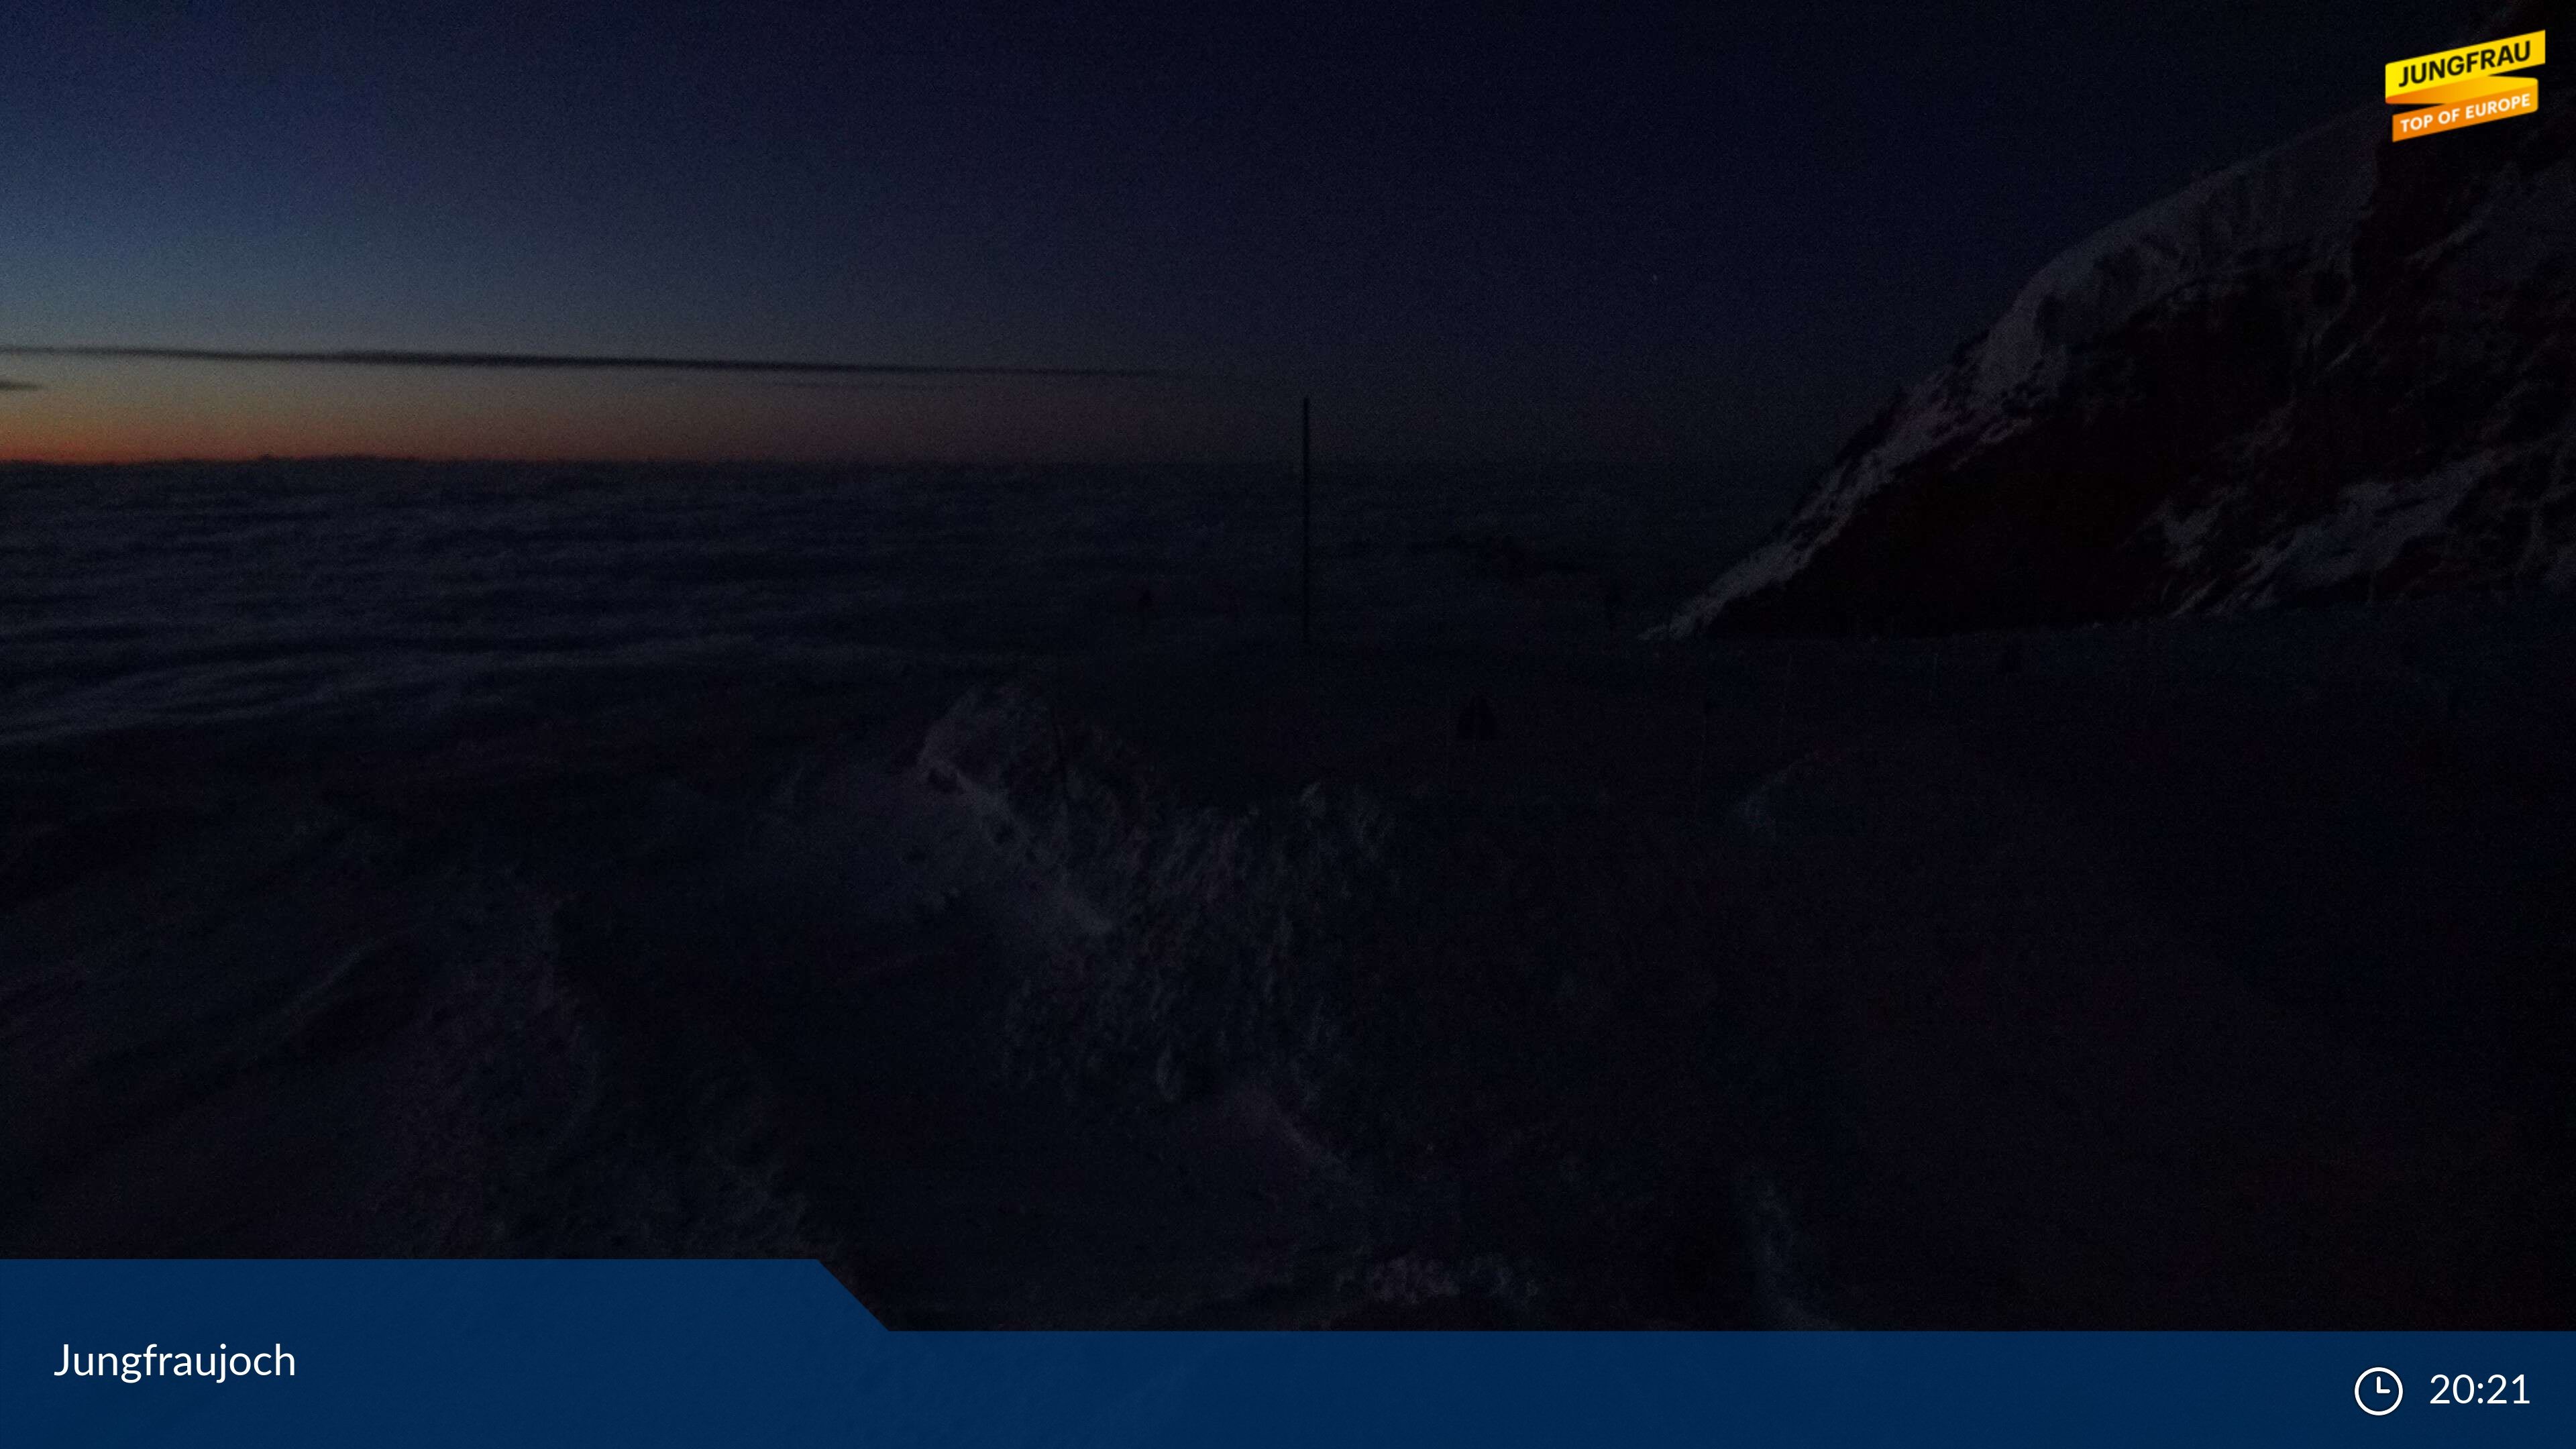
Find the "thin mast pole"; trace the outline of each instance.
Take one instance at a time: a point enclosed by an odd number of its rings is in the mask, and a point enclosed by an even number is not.
[[[1301,534],[1300,538],[1301,588],[1301,644],[1311,644],[1312,600],[1312,556],[1311,547],[1312,503],[1311,480],[1311,396],[1301,398],[1301,469]]]

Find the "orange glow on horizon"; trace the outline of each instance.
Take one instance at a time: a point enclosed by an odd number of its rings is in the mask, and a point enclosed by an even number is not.
[[[96,464],[367,456],[435,461],[1047,461],[1076,458],[1232,454],[1252,432],[1240,404],[1183,403],[1152,390],[1002,385],[804,387],[765,380],[644,378],[583,373],[526,374],[89,362],[13,367],[9,375],[37,386],[0,394],[0,462]]]
[[[758,398],[672,396],[672,388],[606,388],[567,378],[539,383],[473,378],[418,381],[365,377],[294,378],[288,386],[266,378],[202,373],[113,386],[52,384],[0,398],[0,460],[81,464],[373,455],[440,460],[583,457],[610,461],[816,455],[877,441],[862,420],[797,417],[795,407]]]

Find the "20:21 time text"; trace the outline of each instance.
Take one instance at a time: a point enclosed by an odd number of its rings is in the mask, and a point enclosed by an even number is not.
[[[2432,1375],[2430,1381],[2433,1391],[2430,1403],[2435,1405],[2456,1404],[2528,1404],[2526,1375],[2518,1374],[2510,1377],[2500,1374],[2480,1375],[2464,1373]]]

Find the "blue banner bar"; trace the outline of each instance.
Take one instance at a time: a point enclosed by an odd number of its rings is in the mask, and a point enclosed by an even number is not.
[[[151,1262],[0,1262],[0,1443],[42,1445],[991,1444],[1207,1445],[1920,1444],[2576,1443],[2576,1334],[2497,1334],[909,1333],[887,1333],[818,1264],[793,1262]]]

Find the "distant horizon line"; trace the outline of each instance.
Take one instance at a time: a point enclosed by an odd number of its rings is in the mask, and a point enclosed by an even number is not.
[[[336,452],[303,454],[152,455],[88,458],[55,458],[0,455],[0,470],[27,468],[72,469],[348,464],[554,468],[695,468],[724,469],[1156,467],[1294,467],[1293,459],[1257,454],[1122,457],[762,456],[439,455],[366,452]],[[1603,467],[1710,470],[1782,474],[1811,472],[1806,466],[1753,460],[1649,455],[1608,455],[1585,457],[1508,455],[1435,457],[1359,455],[1332,460],[1336,469]]]
[[[0,345],[0,356],[108,360],[442,368],[491,370],[693,371],[697,372],[912,377],[1010,377],[1127,380],[1220,380],[1217,375],[1158,368],[919,364],[690,357],[641,354],[555,354],[382,349],[295,350],[196,348],[107,345],[9,345]]]

